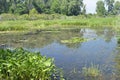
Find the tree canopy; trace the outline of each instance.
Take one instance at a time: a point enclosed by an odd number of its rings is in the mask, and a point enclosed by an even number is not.
[[[83,3],[83,0],[0,0],[0,14],[5,13],[20,14],[20,15],[25,14],[29,14],[32,9],[34,9],[39,13],[51,14],[55,13],[62,14],[70,16],[75,15],[86,14],[86,4]],[[115,15],[120,14],[120,1],[110,0],[106,0],[102,1],[99,1],[96,3],[97,7],[96,6],[96,11],[99,16],[108,15]]]
[[[68,15],[79,15],[81,12],[81,10],[83,6],[83,0],[0,0],[0,13],[6,13],[21,14],[25,14],[25,13],[29,14],[30,10],[32,10],[34,8],[40,13],[48,13],[46,14],[56,13]]]
[[[97,4],[96,11],[99,16],[105,16],[106,12],[105,8],[104,3],[103,1],[99,1],[95,4]]]

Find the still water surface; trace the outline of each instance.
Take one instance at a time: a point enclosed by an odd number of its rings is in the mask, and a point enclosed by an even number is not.
[[[103,75],[101,80],[120,80],[118,77],[115,76],[119,75],[116,71],[120,70],[120,68],[115,66],[120,64],[119,60],[116,59],[116,56],[119,56],[118,52],[119,52],[116,36],[118,36],[116,32],[112,29],[111,28],[93,29],[86,28],[82,28],[80,29],[76,29],[57,31],[47,31],[33,32],[18,34],[13,34],[1,33],[0,36],[0,44],[5,45],[0,47],[9,48],[13,48],[22,47],[30,51],[36,51],[36,52],[40,51],[42,55],[44,55],[48,57],[51,57],[55,59],[55,63],[59,68],[63,69],[65,79],[68,80],[85,80],[85,79],[82,75],[81,77],[82,69],[82,68],[86,66],[87,67],[91,65],[91,64],[98,65],[99,65],[99,69],[102,71],[102,75]],[[72,44],[67,44],[61,43],[61,40],[66,40],[74,37],[80,37],[84,38],[89,39],[87,42]]]

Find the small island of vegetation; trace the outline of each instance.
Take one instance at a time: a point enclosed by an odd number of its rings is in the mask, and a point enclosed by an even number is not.
[[[65,43],[72,44],[78,43],[85,42],[88,40],[86,39],[77,37],[73,37],[75,38],[72,38],[68,40],[61,40],[61,43]]]

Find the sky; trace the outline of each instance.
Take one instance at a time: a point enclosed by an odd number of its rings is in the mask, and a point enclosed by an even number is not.
[[[86,9],[87,13],[95,13],[96,11],[96,2],[100,0],[83,0],[84,4],[86,4]],[[116,1],[120,1],[120,0],[116,0]]]
[[[99,0],[83,0],[84,2],[85,5],[86,3],[86,9],[87,13],[95,13],[96,7],[96,2]]]

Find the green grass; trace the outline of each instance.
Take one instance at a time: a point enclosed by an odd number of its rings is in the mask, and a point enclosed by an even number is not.
[[[62,25],[74,25],[83,26],[92,27],[96,27],[109,26],[114,26],[114,18],[88,18],[84,19],[77,19],[73,20],[75,19],[71,20],[68,20],[64,21],[63,19]]]
[[[95,18],[96,17],[90,18],[81,18],[79,17],[74,19],[74,17],[72,17],[72,19],[68,17],[69,18],[64,19],[60,19],[46,20],[42,19],[44,20],[41,19],[37,20],[13,20],[7,21],[9,20],[3,21],[1,21],[0,24],[0,31],[22,31],[37,30],[58,30],[62,29],[73,28],[78,27],[76,28],[85,27],[94,27],[92,28],[96,27],[94,28],[101,27],[115,27],[116,25],[116,19],[117,19],[116,17],[114,18],[109,17],[105,18],[99,18],[101,17]]]
[[[59,75],[55,73],[58,72],[54,63],[53,59],[51,58],[46,58],[45,56],[41,56],[41,54],[39,53],[30,52],[22,49],[23,48],[19,48],[19,49],[12,50],[6,49],[0,49],[0,80],[55,80],[53,79],[57,76],[55,75],[59,76]]]

